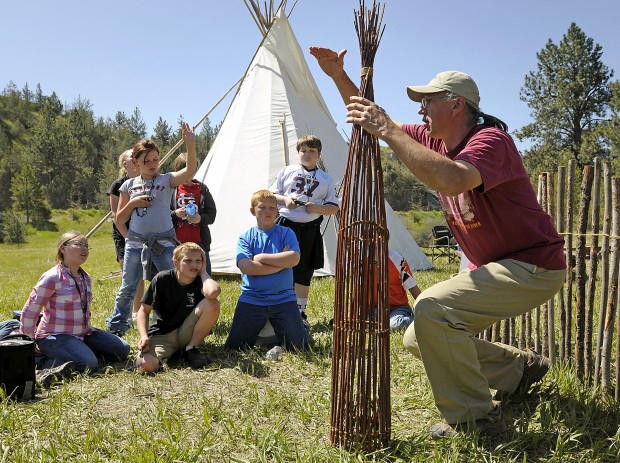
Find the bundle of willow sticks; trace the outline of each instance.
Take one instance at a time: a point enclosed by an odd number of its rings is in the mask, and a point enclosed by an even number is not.
[[[386,224],[382,172],[378,140],[358,125],[353,126],[342,195],[342,206],[339,218],[333,345],[331,427],[330,437],[332,445],[369,450],[385,447],[389,443],[391,430],[390,407],[388,266],[388,232]],[[374,2],[371,9],[365,9],[364,1],[360,0],[360,10],[355,12],[355,25],[359,40],[362,70],[359,95],[373,101],[372,67],[383,29],[382,25],[383,9]]]

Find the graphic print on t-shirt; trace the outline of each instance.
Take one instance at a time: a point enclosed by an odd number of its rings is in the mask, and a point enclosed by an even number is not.
[[[471,192],[464,192],[455,197],[449,197],[439,196],[442,209],[445,213],[448,220],[453,224],[463,229],[470,229],[479,228],[481,224],[477,218],[476,220],[475,212],[471,196]]]

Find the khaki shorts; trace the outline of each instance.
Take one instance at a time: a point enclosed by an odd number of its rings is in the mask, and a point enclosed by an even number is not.
[[[168,333],[160,335],[153,335],[150,339],[150,348],[152,353],[163,363],[178,351],[186,347],[192,337],[194,328],[199,318],[193,310],[186,318],[180,327]]]

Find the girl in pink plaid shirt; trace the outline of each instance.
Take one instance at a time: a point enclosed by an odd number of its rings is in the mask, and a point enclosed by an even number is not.
[[[57,265],[45,272],[34,287],[22,310],[20,322],[20,331],[35,340],[38,353],[37,363],[40,368],[47,368],[73,361],[73,366],[77,371],[94,370],[99,366],[98,357],[114,361],[127,359],[130,348],[126,342],[111,333],[90,326],[92,293],[90,276],[80,267],[88,259],[89,249],[86,237],[78,232],[71,231],[65,233],[59,238],[57,246]],[[36,322],[43,311],[40,321]]]

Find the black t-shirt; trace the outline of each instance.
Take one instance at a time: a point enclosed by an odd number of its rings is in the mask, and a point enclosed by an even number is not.
[[[120,188],[125,181],[130,177],[126,176],[115,180],[110,187],[107,193],[109,195],[113,195],[119,197],[120,195]],[[123,239],[122,234],[118,230],[113,221],[112,223],[113,227],[112,236],[116,239]],[[127,229],[129,226],[129,220],[126,223]],[[115,212],[117,211],[112,211]]]
[[[148,332],[149,336],[168,333],[180,327],[185,319],[205,296],[202,293],[202,281],[199,275],[192,283],[185,285],[180,284],[176,276],[176,271],[172,269],[160,272],[153,278],[142,300],[143,303],[152,306],[159,319],[150,327]]]

